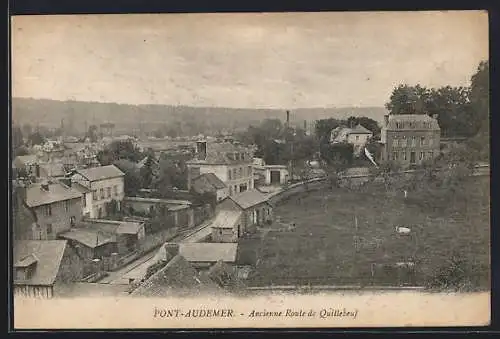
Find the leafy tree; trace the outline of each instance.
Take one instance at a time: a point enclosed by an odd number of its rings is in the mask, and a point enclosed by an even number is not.
[[[114,165],[120,169],[125,175],[124,179],[125,183],[125,192],[127,196],[136,196],[138,192],[142,187],[142,179],[138,170],[135,163],[129,160],[125,159],[121,159],[114,161]]]
[[[390,97],[389,102],[385,105],[389,112],[394,115],[403,114],[423,114],[429,98],[429,90],[426,88],[419,85],[414,86],[410,86],[406,84],[402,84],[394,89]]]
[[[134,145],[132,141],[128,140],[126,141],[114,141],[104,149],[97,154],[98,161],[103,165],[108,165],[112,163],[117,160],[125,159],[132,162],[136,162],[143,158],[143,156],[139,149]]]
[[[331,131],[335,128],[339,126],[343,123],[342,121],[334,118],[331,118],[327,119],[323,119],[316,121],[315,128],[315,133],[318,139],[321,144],[325,144],[329,142],[330,136]]]
[[[88,130],[86,136],[87,137],[89,138],[92,143],[97,142],[99,136],[98,132],[99,130],[98,126],[94,125],[90,125],[88,128]]]
[[[33,133],[28,137],[29,142],[33,145],[43,145],[45,142],[45,137],[39,132],[37,131]]]
[[[471,108],[476,118],[477,124],[476,123],[477,130],[475,135],[469,142],[469,146],[477,153],[482,161],[489,161],[490,145],[489,116],[489,61],[484,61],[480,63],[477,71],[471,78],[470,96]]]
[[[142,178],[143,186],[146,188],[150,188],[158,175],[156,160],[152,156],[148,155],[147,154],[147,159],[144,165],[140,170],[140,174]]]

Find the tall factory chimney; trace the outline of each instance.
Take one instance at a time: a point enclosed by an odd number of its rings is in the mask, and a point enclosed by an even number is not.
[[[286,114],[286,127],[289,128],[290,124],[289,126],[290,122],[290,113],[287,109]]]

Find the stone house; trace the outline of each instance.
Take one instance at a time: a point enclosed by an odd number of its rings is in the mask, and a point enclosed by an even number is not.
[[[116,203],[116,208],[120,211],[121,202],[125,196],[124,189],[124,173],[113,165],[82,169],[78,169],[75,174],[71,177],[71,181],[79,184],[90,190],[93,193],[86,199],[86,206],[84,209],[84,216],[90,218],[101,218],[108,215],[108,211],[114,200]]]
[[[401,115],[385,115],[381,133],[381,143],[383,147],[381,155],[383,161],[394,161],[400,164],[404,167],[420,164],[426,160],[435,159],[440,153],[440,128],[437,119],[437,115],[431,117],[426,114],[405,114]]]
[[[22,186],[16,188],[17,209],[15,213],[19,212],[18,216],[22,215],[27,216],[32,216],[31,225],[18,225],[19,228],[15,231],[17,239],[24,240],[52,240],[57,239],[57,235],[62,232],[67,231],[82,219],[82,194],[78,191],[60,182],[47,182],[36,184],[29,184]]]
[[[194,179],[205,173],[212,173],[216,176],[227,186],[229,195],[237,194],[254,188],[254,177],[252,164],[253,154],[253,150],[230,142],[214,142],[198,141],[197,145],[195,158],[186,162],[188,173],[188,179],[187,186],[190,191]]]

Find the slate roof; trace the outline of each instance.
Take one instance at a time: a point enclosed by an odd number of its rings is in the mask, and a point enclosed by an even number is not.
[[[116,237],[105,232],[99,232],[92,228],[82,227],[73,228],[65,232],[60,233],[58,236],[65,239],[72,240],[76,241],[90,248],[95,248],[101,246],[105,244],[112,243],[116,242]]]
[[[109,165],[107,166],[94,167],[86,169],[80,169],[76,171],[76,172],[84,177],[90,181],[97,181],[107,179],[124,176],[124,173],[114,165]]]
[[[350,128],[349,134],[372,134],[372,131],[369,130],[363,126],[359,124],[353,128]]]
[[[205,173],[200,175],[193,179],[192,184],[193,190],[198,193],[201,194],[208,192],[213,192],[219,189],[223,189],[227,186],[213,173]]]
[[[37,259],[36,266],[30,279],[23,281],[14,281],[14,285],[40,285],[49,286],[53,284],[58,274],[65,249],[66,249],[67,241],[63,240],[15,240],[13,248],[13,262],[21,262],[26,258],[31,256]]]
[[[413,129],[441,130],[437,120],[433,118],[426,114],[402,114],[398,115],[389,115],[388,125],[385,127],[390,130]],[[409,122],[417,124],[415,127],[409,127]],[[403,123],[403,127],[398,127],[396,123]],[[427,128],[423,123],[428,123],[429,125]]]
[[[237,243],[179,243],[179,254],[183,256],[187,261],[192,262],[216,262],[220,261],[227,262],[235,262],[236,258],[237,251],[238,245]]]
[[[182,255],[177,255],[168,262],[164,267],[154,274],[130,294],[133,296],[144,297],[163,297],[178,293],[182,291],[190,293],[206,290],[212,291],[219,289],[218,285],[212,281],[205,275],[199,274],[187,260]]]
[[[33,184],[26,188],[26,204],[30,207],[34,207],[49,204],[56,202],[69,200],[74,199],[81,198],[82,193],[76,189],[72,187],[70,187],[58,182],[48,184],[50,190],[46,191],[41,188],[41,184]]]
[[[220,210],[217,214],[214,220],[210,226],[213,228],[234,228],[234,226],[238,220],[238,218],[242,215],[242,211],[241,211]]]
[[[247,209],[262,203],[268,202],[268,195],[262,193],[257,190],[249,190],[242,193],[228,197],[231,199],[243,209]]]

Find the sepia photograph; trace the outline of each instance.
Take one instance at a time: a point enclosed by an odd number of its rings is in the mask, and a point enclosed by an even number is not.
[[[418,11],[410,12],[325,12],[67,15],[11,16],[11,223],[11,286],[15,329],[138,328],[249,328],[485,326],[490,322],[491,269],[490,264],[490,205],[489,56],[488,13],[484,11]]]

